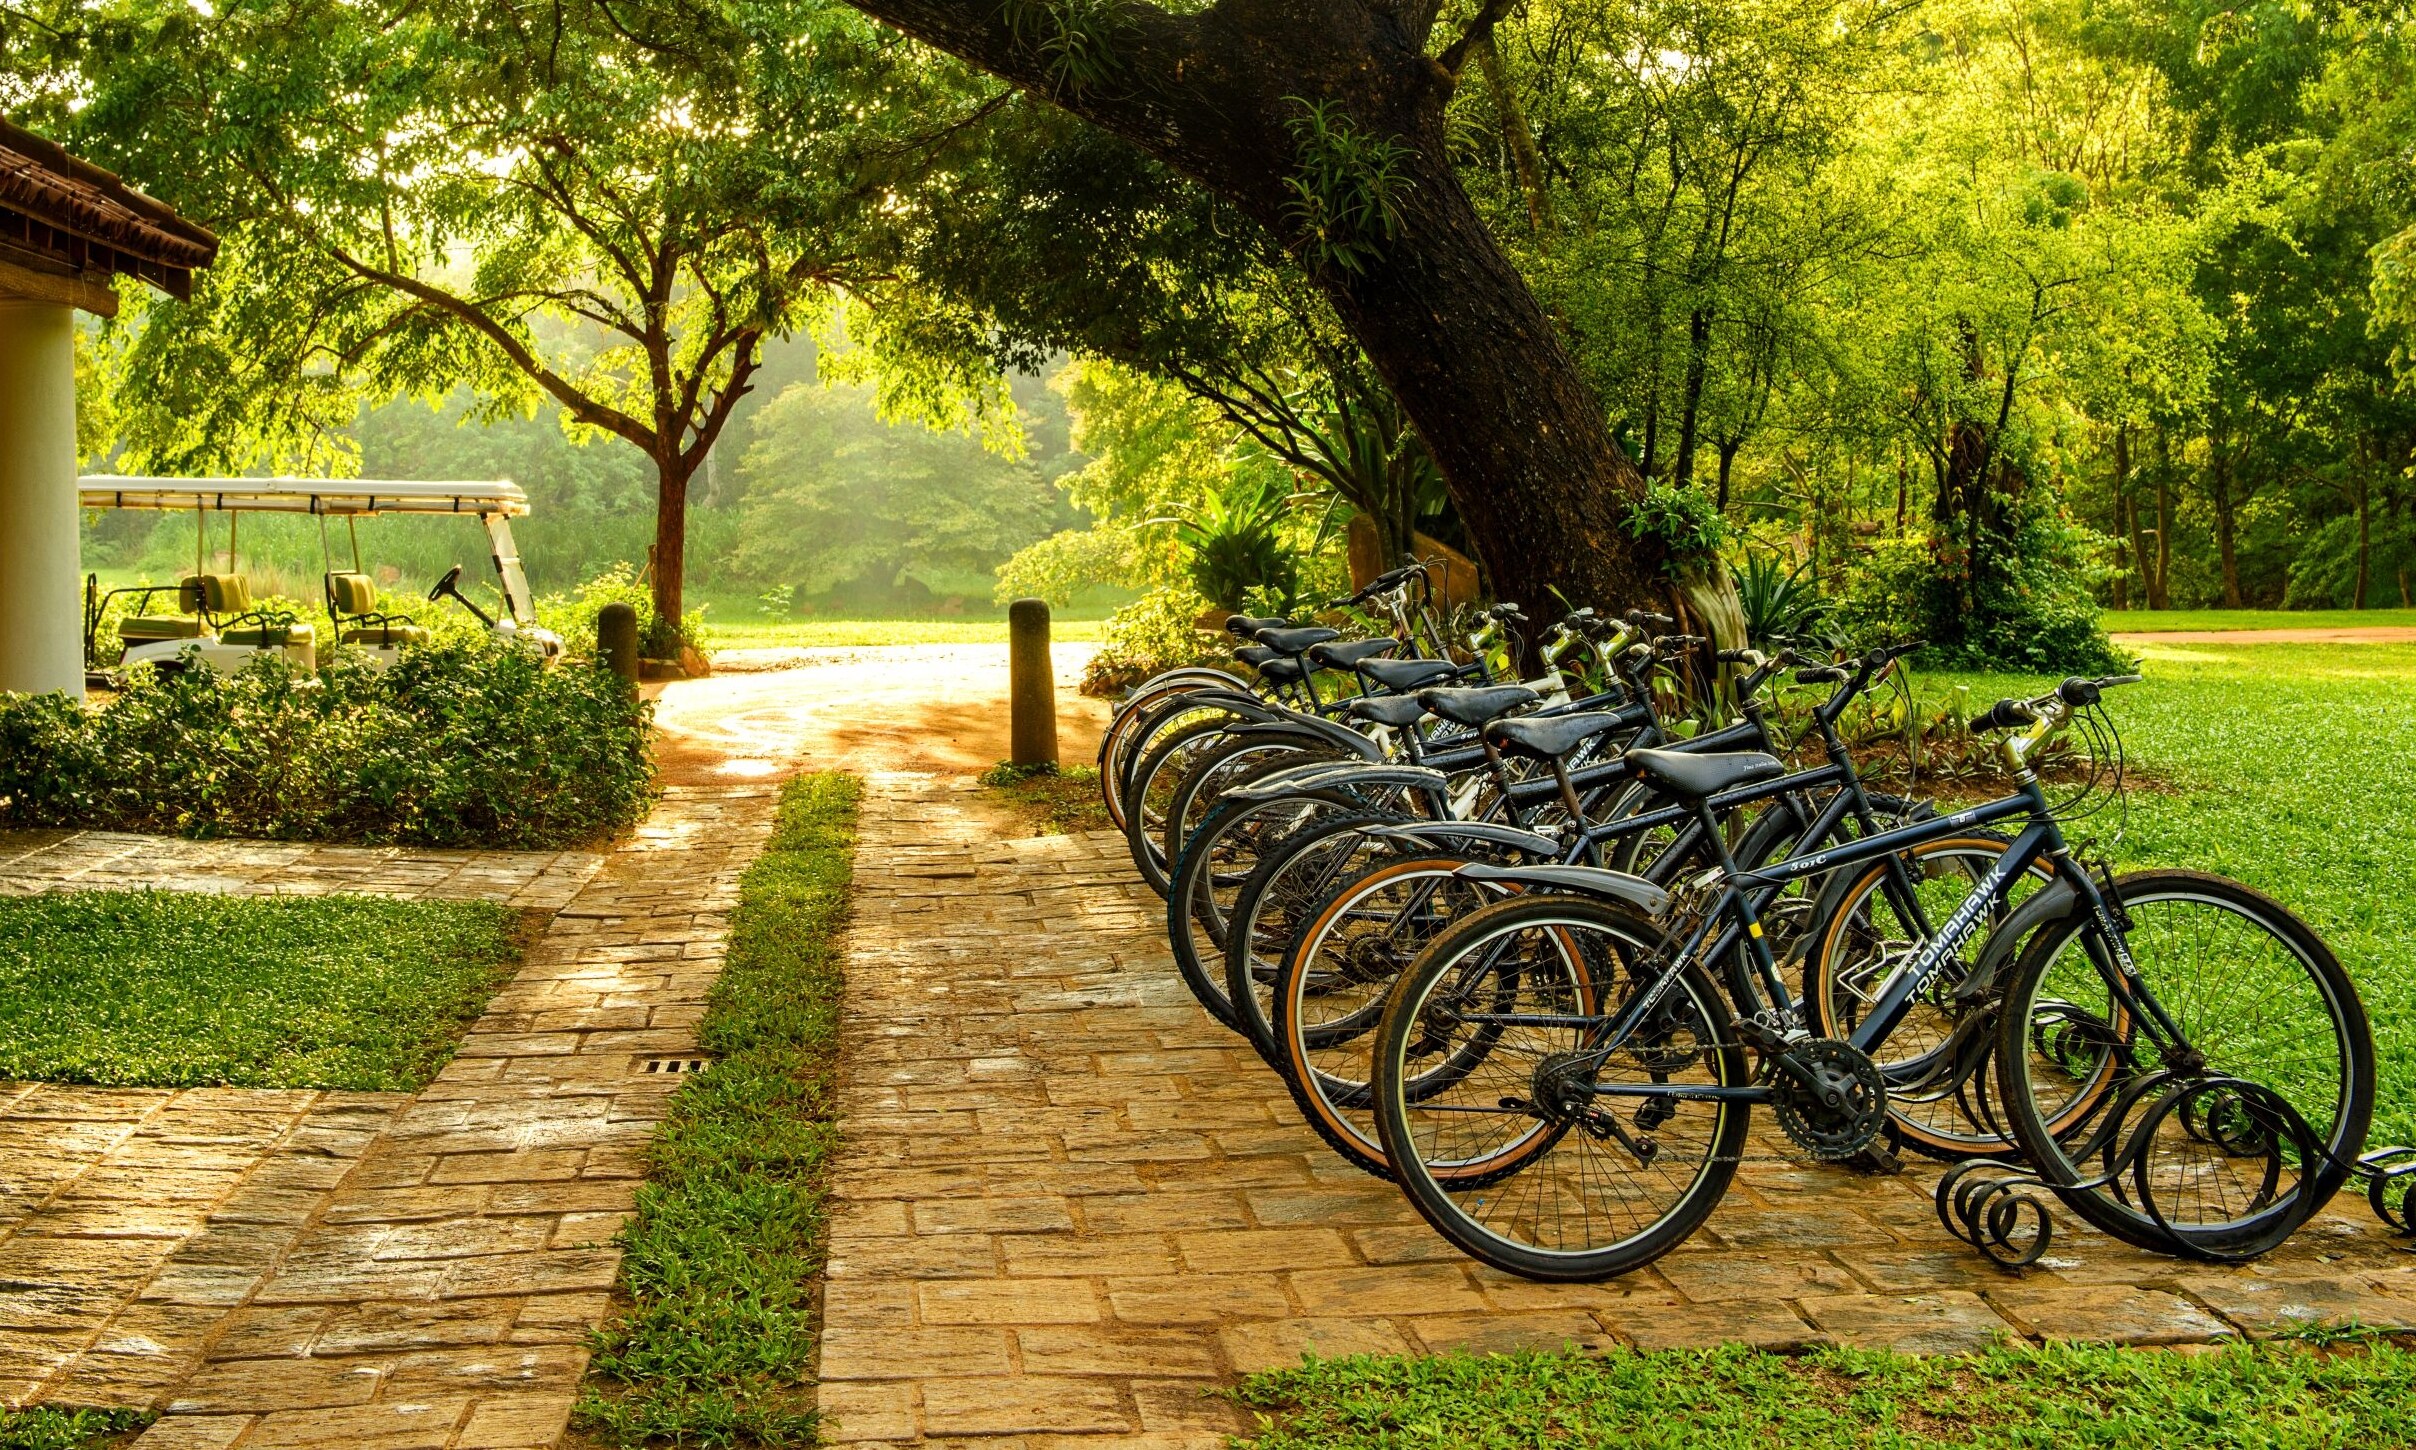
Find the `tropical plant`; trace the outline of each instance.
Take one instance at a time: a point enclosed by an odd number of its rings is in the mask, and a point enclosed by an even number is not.
[[[1811,639],[1817,634],[1828,608],[1805,564],[1786,567],[1777,553],[1747,550],[1740,563],[1731,564],[1731,572],[1742,608],[1748,639],[1757,646],[1779,647]]]
[[[1277,613],[1289,612],[1299,587],[1299,566],[1283,534],[1292,497],[1278,482],[1263,478],[1242,477],[1204,498],[1189,515],[1169,520],[1186,551],[1189,577],[1200,595],[1212,604],[1237,611],[1256,596],[1269,596]]]

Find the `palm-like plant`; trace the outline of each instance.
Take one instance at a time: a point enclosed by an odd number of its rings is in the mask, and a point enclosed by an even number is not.
[[[1827,601],[1820,596],[1805,564],[1787,568],[1777,554],[1749,552],[1731,570],[1742,608],[1748,637],[1757,646],[1782,646],[1811,639],[1817,634],[1827,611]]]
[[[1188,566],[1195,588],[1212,603],[1229,610],[1240,610],[1255,593],[1275,599],[1279,612],[1288,612],[1298,590],[1298,563],[1281,534],[1289,503],[1288,491],[1264,479],[1243,478],[1207,495],[1189,515],[1151,522],[1170,522],[1188,554]]]

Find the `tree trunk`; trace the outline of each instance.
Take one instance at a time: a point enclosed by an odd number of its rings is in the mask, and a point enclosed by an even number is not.
[[[1426,441],[1494,588],[1540,620],[1562,612],[1555,586],[1572,601],[1614,606],[1659,593],[1661,559],[1619,526],[1643,479],[1611,438],[1601,408],[1555,328],[1478,215],[1449,164],[1444,113],[1464,51],[1430,55],[1425,44],[1437,7],[1417,0],[1237,0],[1180,15],[1137,3],[1064,8],[1025,0],[850,0],[858,8],[1111,131],[1228,200],[1296,252]],[[1302,171],[1299,125],[1318,102],[1360,134],[1395,147],[1388,190],[1396,225],[1345,266],[1307,230],[1293,181]],[[1034,43],[1030,30],[1077,23],[1103,71],[1085,78],[1063,68],[1067,44]]]
[[[1698,445],[1700,404],[1707,374],[1710,316],[1707,308],[1697,307],[1691,312],[1689,320],[1688,360],[1684,379],[1679,444],[1672,471],[1672,482],[1680,488],[1691,484]]]
[[[659,628],[676,626],[684,611],[684,548],[689,472],[677,456],[658,460],[658,491],[654,542],[650,551],[652,601]]]
[[[2171,494],[2171,464],[2168,434],[2160,424],[2157,431],[2158,462],[2156,484],[2157,541],[2152,574],[2149,583],[2151,608],[2161,611],[2169,608],[2169,572],[2174,511]]]
[[[2129,463],[2127,424],[2118,424],[2115,439],[2113,490],[2113,531],[2116,541],[2117,568],[2112,583],[2112,608],[2117,611],[2129,611],[2129,577],[2136,555],[2125,548]]]
[[[2352,607],[2361,611],[2367,608],[2370,576],[2370,546],[2371,500],[2370,475],[2360,458],[2356,464],[2358,471],[2357,513],[2358,539],[2355,580]]]
[[[1741,449],[1744,438],[1722,438],[1716,443],[1718,460],[1716,505],[1719,511],[1725,515],[1729,501],[1733,460]]]
[[[1490,32],[1472,48],[1501,117],[1504,134],[1527,203],[1531,228],[1540,236],[1551,229],[1551,206],[1539,151],[1523,109],[1518,100]]]
[[[2231,460],[2224,435],[2218,430],[2210,433],[2209,495],[2215,518],[2225,608],[2239,609],[2244,607],[2236,549],[2237,504],[2233,498]]]

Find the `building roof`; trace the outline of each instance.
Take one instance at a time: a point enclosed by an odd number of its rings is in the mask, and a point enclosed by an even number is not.
[[[190,297],[192,272],[214,260],[219,242],[213,233],[122,182],[116,175],[74,156],[47,140],[0,118],[0,260],[39,273],[55,273],[104,284],[112,276],[134,276],[180,299]]]
[[[510,480],[407,480],[271,478],[168,478],[86,474],[78,480],[81,507],[93,509],[142,509],[325,514],[432,513],[520,516],[530,511],[526,493]]]

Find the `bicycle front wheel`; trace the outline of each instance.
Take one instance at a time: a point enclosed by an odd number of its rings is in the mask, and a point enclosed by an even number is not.
[[[2376,1074],[2368,1021],[2348,975],[2314,932],[2280,904],[2241,883],[2196,872],[2155,869],[2124,876],[2113,883],[2124,926],[2118,942],[2092,914],[2080,910],[2038,932],[2010,976],[1994,1053],[2000,1108],[2027,1158],[2076,1215],[2115,1237],[2149,1250],[2210,1259],[2242,1259],[2269,1251],[2322,1207],[2347,1180],[2371,1122]]]

